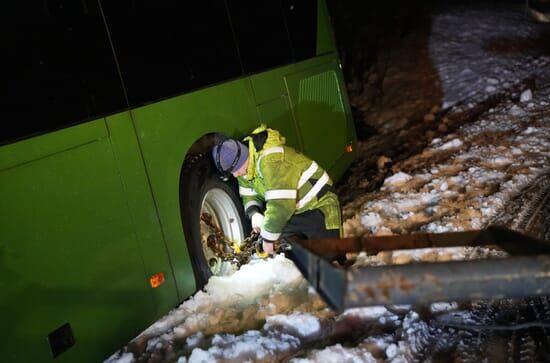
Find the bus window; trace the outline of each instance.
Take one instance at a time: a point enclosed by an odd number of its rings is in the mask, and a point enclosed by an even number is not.
[[[2,77],[3,81],[0,99],[0,119],[9,120],[10,126],[1,132],[0,143],[4,143],[25,137],[54,130],[125,108],[124,96],[106,33],[97,3],[91,2],[57,1],[48,1],[43,3],[13,3],[8,11],[3,12],[0,30],[4,36]]]
[[[227,2],[238,44],[245,72],[249,73],[253,73],[293,62],[292,61],[291,52],[287,34],[283,18],[280,1],[235,0]]]
[[[230,26],[226,8],[223,0],[203,0],[188,3],[184,21],[187,26],[187,31],[189,44],[185,45],[190,49],[191,67],[195,76],[199,79],[201,86],[216,83],[243,75],[232,31]]]
[[[144,0],[142,1],[104,1],[103,6],[108,27],[112,36],[116,55],[119,62],[131,107],[170,97],[207,85],[238,77],[242,74],[223,0],[211,0],[191,3],[177,0]]]
[[[302,60],[316,56],[317,26],[317,1],[313,0],[282,0],[282,6],[291,42],[294,57],[296,61]]]

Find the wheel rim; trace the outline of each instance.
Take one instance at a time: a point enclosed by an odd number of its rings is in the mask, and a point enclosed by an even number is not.
[[[211,214],[214,225],[220,229],[226,237],[232,241],[241,241],[245,239],[243,227],[241,223],[239,211],[229,194],[225,191],[219,188],[213,188],[206,193],[202,201],[201,214],[206,213]],[[206,262],[211,270],[213,275],[223,275],[235,271],[230,261],[224,261],[213,252],[207,245],[207,239],[212,233],[211,228],[201,221],[200,229],[201,231],[201,243]]]

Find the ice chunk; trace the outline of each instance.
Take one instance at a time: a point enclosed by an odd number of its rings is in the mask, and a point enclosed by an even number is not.
[[[531,134],[538,132],[538,129],[534,127],[530,127],[532,126],[529,127],[525,130],[521,133],[528,135]]]
[[[125,353],[118,357],[114,355],[108,358],[105,362],[106,363],[131,363],[136,362],[132,353]]]
[[[389,345],[385,352],[388,359],[390,359],[394,358],[397,354],[398,350],[396,345],[394,344],[390,344],[392,345]]]
[[[207,351],[203,350],[199,348],[197,348],[192,351],[191,357],[190,355],[189,359],[189,363],[197,362],[209,362],[214,360],[214,357]]]
[[[516,105],[514,105],[510,110],[510,114],[514,116],[520,116],[524,114],[524,110]]]
[[[397,172],[399,173],[395,174],[388,178],[386,178],[384,182],[384,186],[390,186],[388,185],[398,186],[403,184],[412,179],[412,178],[413,177],[408,174],[401,172]]]
[[[532,91],[530,89],[526,89],[528,90],[523,91],[520,97],[520,102],[527,102],[531,100],[532,98]]]
[[[346,310],[343,314],[345,316],[354,316],[361,319],[368,320],[375,320],[385,315],[391,314],[386,307],[382,306],[370,306],[372,307],[355,308],[351,308]]]
[[[382,222],[382,218],[381,220],[379,213],[369,212],[361,217],[361,221],[362,225],[368,228],[375,228],[379,226]]]
[[[463,145],[463,142],[459,139],[455,139],[453,140],[448,142],[442,145],[437,148],[439,150],[446,150],[454,148],[457,148]]]
[[[277,327],[286,333],[303,338],[311,337],[319,333],[321,326],[318,318],[310,314],[298,313],[294,313],[290,315],[277,314],[279,315],[270,316],[266,318],[266,323],[263,329],[268,330]]]
[[[292,363],[306,363],[329,362],[364,363],[374,363],[378,362],[369,351],[359,348],[350,348],[344,347],[337,343],[336,345],[330,346],[318,351],[313,351],[309,353],[307,358],[294,358],[289,361]]]
[[[186,339],[186,342],[187,346],[192,348],[196,347],[201,343],[204,338],[204,334],[202,332],[198,332],[198,333],[191,336]]]
[[[432,303],[430,306],[430,310],[432,314],[451,311],[454,310],[458,309],[458,304],[455,302],[435,302],[437,303]]]
[[[199,348],[194,348],[189,359],[189,363],[229,361],[232,362],[261,361],[267,357],[279,353],[287,352],[291,350],[295,350],[300,344],[299,339],[288,334],[277,332],[270,332],[263,334],[256,330],[251,330],[239,335],[227,334],[215,335],[212,340],[212,346],[206,350]]]

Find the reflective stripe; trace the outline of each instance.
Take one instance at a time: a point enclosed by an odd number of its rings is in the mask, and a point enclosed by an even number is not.
[[[313,161],[309,167],[302,174],[298,183],[298,189],[300,189],[314,174],[317,171],[318,167],[317,163]]]
[[[276,199],[296,199],[297,193],[297,191],[293,189],[278,189],[274,190],[270,190],[265,192],[265,199],[266,201]]]
[[[264,150],[256,162],[256,167],[257,171],[261,178],[263,176],[260,169],[260,163],[263,157],[270,154],[277,153],[282,153],[284,152],[284,148],[280,146],[275,146],[277,147],[272,147],[268,149]]]
[[[281,233],[273,233],[269,232],[262,228],[260,233],[261,237],[262,237],[270,241],[275,241],[280,237]]]
[[[239,186],[239,194],[242,196],[255,196],[259,194],[255,192],[254,189],[250,188],[247,188]]]
[[[322,176],[308,192],[297,204],[297,208],[299,209],[306,205],[307,203],[313,199],[322,188],[329,180],[329,175],[325,172]]]
[[[257,207],[262,208],[262,204],[259,202],[255,200],[254,200],[247,202],[244,206],[245,213],[247,209],[253,206],[259,206]]]

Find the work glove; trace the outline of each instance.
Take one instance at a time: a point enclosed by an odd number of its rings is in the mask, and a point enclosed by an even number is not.
[[[252,227],[255,232],[259,233],[261,229],[261,228],[264,218],[263,214],[256,212],[256,213],[252,215],[251,220]]]

